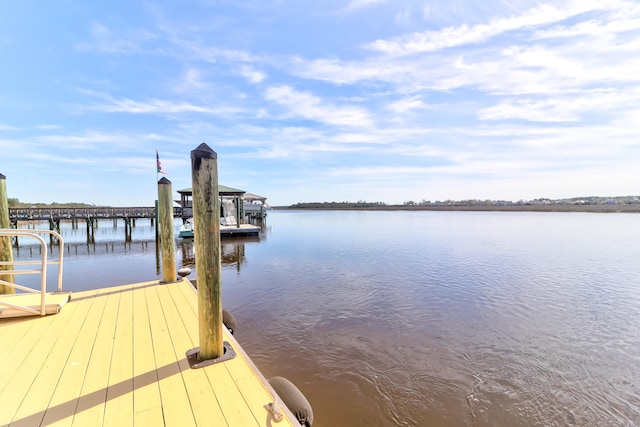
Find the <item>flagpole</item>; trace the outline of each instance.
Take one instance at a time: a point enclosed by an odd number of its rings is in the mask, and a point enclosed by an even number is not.
[[[167,174],[162,169],[158,151],[156,148],[156,185],[158,184],[159,180],[159,174]],[[155,222],[156,220],[156,239],[157,241],[159,237],[158,222],[159,218],[158,213],[158,199],[156,199],[155,207],[156,215]]]
[[[158,206],[159,208],[158,198],[156,198],[155,203],[155,228],[156,246],[159,239],[159,223]],[[158,173],[158,168],[159,156],[157,148],[156,151],[156,180],[155,184],[157,187],[159,181],[158,177],[159,171]]]

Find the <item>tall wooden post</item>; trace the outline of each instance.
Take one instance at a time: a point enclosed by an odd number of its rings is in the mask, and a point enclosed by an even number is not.
[[[0,228],[10,228],[10,221],[8,203],[8,199],[6,187],[6,177],[2,174],[0,174]],[[13,262],[13,254],[10,236],[0,237],[0,261],[7,262]],[[12,294],[16,293],[15,288],[1,284],[0,285],[0,294]],[[8,282],[15,283],[14,276],[13,274],[0,274],[0,280]],[[13,266],[8,266],[0,265],[0,270],[12,270]]]
[[[171,193],[172,195],[172,183],[164,177],[158,181],[158,223],[161,243],[162,259],[163,283],[174,283],[177,279],[177,271],[175,251],[174,230],[174,222]]]
[[[196,258],[196,269],[198,289],[199,359],[204,360],[219,358],[224,354],[222,328],[221,273],[220,234],[220,204],[218,183],[217,154],[207,144],[203,143],[191,152],[192,172],[192,196],[194,227],[194,239]]]
[[[156,242],[159,238],[158,222],[158,200],[155,200],[155,221],[156,219],[155,226],[155,234]],[[152,218],[152,224],[150,225],[153,225],[153,220]]]

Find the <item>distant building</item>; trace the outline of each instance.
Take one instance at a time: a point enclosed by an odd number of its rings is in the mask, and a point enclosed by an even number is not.
[[[221,203],[226,200],[234,201],[233,202],[235,206],[242,206],[243,196],[246,192],[242,190],[230,187],[219,185],[218,187],[221,204],[221,217],[223,218],[229,213],[225,212],[226,203]],[[192,187],[176,191],[180,194],[180,200],[174,201],[182,207],[182,217],[184,222],[189,218],[193,217],[192,202]]]
[[[241,224],[247,214],[254,218],[266,216],[266,209],[268,209],[266,202],[266,197],[248,193],[242,190],[222,185],[218,186],[221,210],[220,215],[223,222],[233,222],[234,217]],[[176,191],[180,194],[180,200],[174,201],[182,207],[182,219],[185,221],[193,216],[192,203],[192,187]]]

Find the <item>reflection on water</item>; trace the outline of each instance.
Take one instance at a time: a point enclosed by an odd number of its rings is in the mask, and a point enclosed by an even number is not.
[[[296,383],[314,406],[315,426],[640,426],[640,259],[640,216],[633,214],[605,214],[466,212],[272,212],[268,225],[257,239],[222,240],[223,305],[234,313],[238,324],[236,336],[266,377],[282,375]],[[97,228],[96,244],[86,249],[81,229],[66,236],[65,287],[78,290],[160,278],[153,229],[140,223],[133,230],[130,244],[113,228]],[[178,264],[195,267],[192,243],[178,240]],[[30,257],[23,245],[19,257]]]
[[[60,231],[64,244],[63,250],[64,264],[64,288],[70,290],[83,290],[129,283],[159,279],[162,275],[160,245],[155,239],[155,227],[147,220],[138,220],[136,226],[132,227],[130,232],[112,220],[106,220],[93,233],[93,238],[87,240],[87,232],[85,228],[75,226],[69,221],[62,221]],[[223,269],[229,269],[239,273],[245,261],[245,244],[259,244],[260,236],[224,238],[221,243],[221,260]],[[14,260],[40,260],[42,249],[33,238],[21,237],[14,246]],[[178,267],[187,267],[195,269],[195,252],[193,239],[176,238],[176,260]],[[20,276],[18,283],[27,286],[39,286],[39,279],[35,276]],[[43,228],[48,229],[48,223],[24,222],[20,224],[21,228],[39,229]],[[56,241],[48,246],[48,259],[57,259],[59,247]],[[48,273],[48,286],[51,290],[56,284],[53,280],[57,274],[56,266],[50,266]],[[176,220],[176,237],[181,220]]]
[[[222,239],[220,244],[221,262],[224,268],[230,267],[240,272],[242,265],[246,262],[245,253],[245,244],[257,243],[261,241],[259,236],[246,236],[244,237],[230,237]],[[182,267],[187,267],[195,269],[196,260],[195,255],[195,247],[193,239],[180,239],[177,244],[179,254],[179,265]]]

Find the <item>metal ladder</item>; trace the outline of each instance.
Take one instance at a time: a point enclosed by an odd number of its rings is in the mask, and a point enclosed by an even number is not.
[[[4,236],[8,238],[23,236],[33,238],[40,244],[41,250],[41,259],[37,261],[0,261],[0,266],[8,266],[13,269],[4,270],[0,269],[0,276],[9,275],[40,274],[40,289],[38,290],[27,287],[0,279],[0,284],[19,290],[23,291],[28,294],[40,294],[40,301],[39,308],[17,304],[8,301],[19,296],[13,294],[1,295],[3,297],[0,301],[0,309],[7,307],[24,313],[21,315],[39,315],[44,316],[47,312],[47,265],[58,265],[57,292],[62,293],[63,261],[63,253],[64,243],[60,234],[54,231],[42,229],[38,230],[0,229],[0,239]],[[45,234],[57,239],[58,243],[58,260],[48,260],[47,244],[41,235]],[[21,266],[32,266],[37,264],[40,268],[15,268]]]

